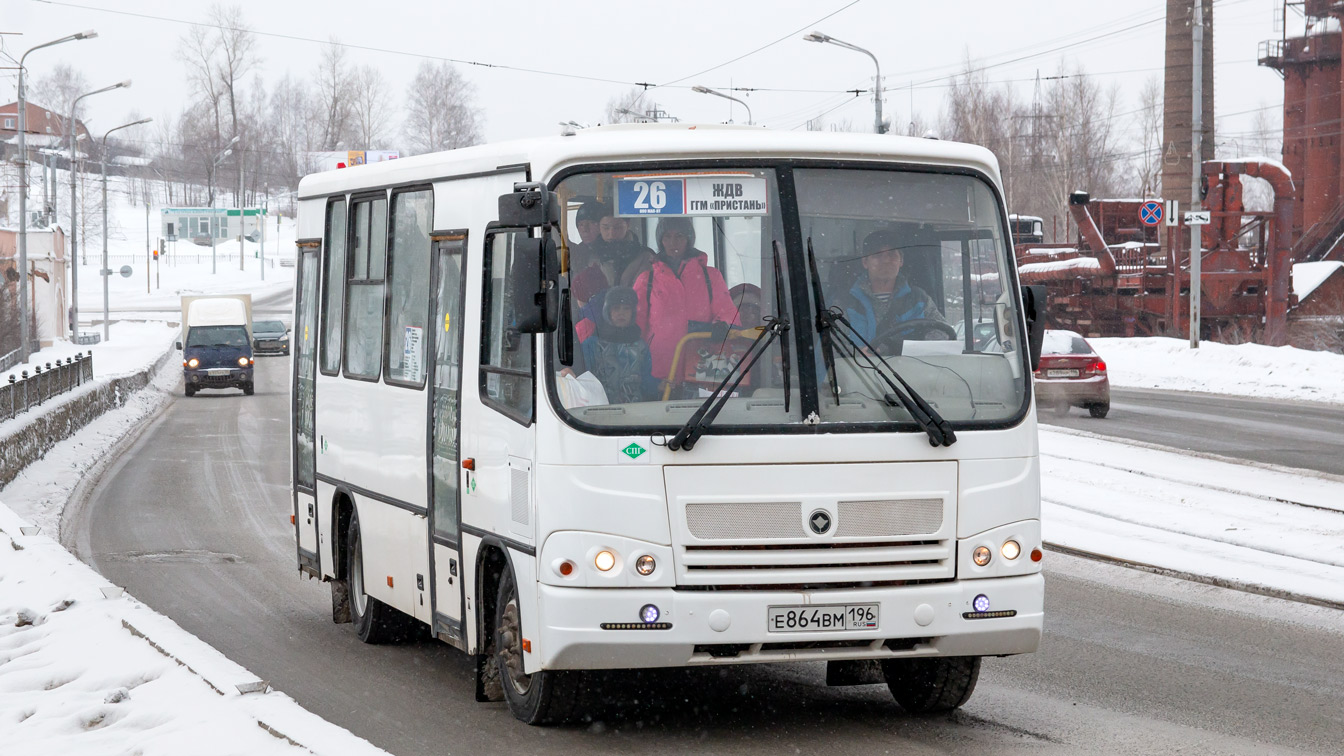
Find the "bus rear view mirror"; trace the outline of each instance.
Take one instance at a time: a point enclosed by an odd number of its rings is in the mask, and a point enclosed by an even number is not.
[[[513,295],[513,328],[522,333],[548,333],[554,331],[558,322],[559,300],[556,278],[559,269],[558,256],[554,242],[549,238],[518,237],[514,242],[513,255],[510,270],[509,287]]]
[[[559,204],[557,198],[542,183],[521,183],[515,185],[515,191],[500,196],[498,205],[499,225],[507,227],[539,227],[548,226],[559,222]]]
[[[1028,346],[1032,370],[1034,371],[1039,367],[1046,316],[1047,296],[1046,286],[1041,285],[1022,286],[1023,302],[1027,325]]]

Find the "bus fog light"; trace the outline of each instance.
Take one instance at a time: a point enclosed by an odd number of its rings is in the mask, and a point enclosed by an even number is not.
[[[647,576],[652,574],[656,568],[656,562],[653,556],[645,554],[641,556],[636,560],[635,565],[637,571],[640,575]]]
[[[660,610],[655,605],[647,604],[640,609],[640,619],[646,623],[652,623],[657,621],[660,616]]]
[[[982,567],[987,565],[991,560],[992,555],[990,549],[985,546],[978,546],[973,552],[973,560],[975,564]]]
[[[990,602],[987,596],[983,594],[980,594],[975,597],[973,601],[973,609],[977,612],[987,612],[990,607]]]
[[[616,561],[615,556],[610,550],[602,550],[595,555],[594,562],[595,567],[600,571],[606,572],[613,569]]]
[[[1011,561],[1017,559],[1021,552],[1020,545],[1014,540],[1006,540],[1001,547],[1001,553],[1005,559]]]

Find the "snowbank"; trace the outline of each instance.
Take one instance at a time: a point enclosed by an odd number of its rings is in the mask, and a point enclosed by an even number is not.
[[[1299,400],[1344,404],[1344,355],[1287,347],[1272,347],[1255,344],[1228,345],[1204,340],[1198,349],[1190,349],[1188,340],[1154,337],[1150,338],[1090,338],[1089,342],[1105,361],[1112,386],[1212,393],[1239,396]]]
[[[348,732],[317,717],[166,619],[121,591],[0,503],[0,740],[9,754],[57,753],[74,756],[120,753],[155,754],[380,754],[386,753]]]

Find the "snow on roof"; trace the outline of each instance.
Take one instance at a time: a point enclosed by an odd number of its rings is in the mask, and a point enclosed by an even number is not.
[[[1301,300],[1306,298],[1332,275],[1337,271],[1344,267],[1344,262],[1329,261],[1296,263],[1292,267],[1292,279],[1293,293]]]
[[[1291,173],[1280,160],[1266,156],[1246,156],[1240,157],[1222,159],[1221,162],[1236,163],[1262,163],[1270,165],[1281,170],[1286,174],[1291,177]]]
[[[1075,270],[1081,273],[1085,271],[1099,271],[1101,267],[1098,259],[1091,257],[1079,257],[1073,259],[1024,264],[1018,267],[1020,274]]]

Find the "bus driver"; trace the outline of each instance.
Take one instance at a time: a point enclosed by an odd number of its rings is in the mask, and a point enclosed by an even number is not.
[[[917,320],[930,320],[946,324],[945,319],[932,298],[922,289],[910,283],[907,277],[902,275],[903,259],[901,234],[891,230],[880,230],[871,233],[864,239],[862,263],[865,270],[838,304],[844,307],[846,316],[857,331],[871,344],[876,345],[886,337],[902,334],[900,323]]]

